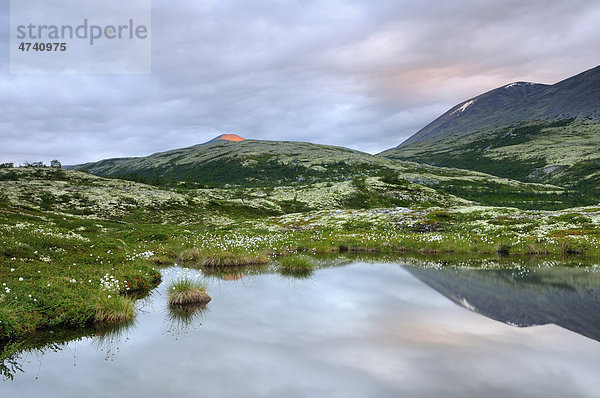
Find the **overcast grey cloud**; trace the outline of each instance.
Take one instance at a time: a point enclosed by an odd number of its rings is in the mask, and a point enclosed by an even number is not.
[[[297,140],[345,146],[374,153],[395,146],[458,102],[513,81],[552,83],[599,65],[597,23],[600,19],[599,1],[505,0],[384,1],[334,0],[329,1],[153,0],[152,29],[152,74],[131,76],[97,75],[9,75],[9,58],[0,58],[0,162],[59,159],[66,163],[77,163],[110,157],[140,155],[202,143],[221,133],[236,133],[250,139]],[[0,30],[0,51],[8,52],[8,29]],[[5,28],[9,22],[8,7],[1,9],[0,22]]]

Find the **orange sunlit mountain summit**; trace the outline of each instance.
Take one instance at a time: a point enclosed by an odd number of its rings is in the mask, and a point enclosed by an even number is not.
[[[229,141],[238,142],[246,140],[242,137],[238,135],[234,134],[222,134],[214,139],[214,141]]]

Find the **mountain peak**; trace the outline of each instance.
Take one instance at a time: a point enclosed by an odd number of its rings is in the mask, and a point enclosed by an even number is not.
[[[245,138],[235,134],[223,134],[219,136],[210,141],[212,142],[221,141],[225,141],[240,142],[245,140]]]
[[[529,82],[525,82],[519,81],[521,82],[514,82],[502,87],[506,89],[514,87],[523,86],[536,86],[537,84],[538,83]]]
[[[428,142],[433,143],[447,138],[467,136],[481,132],[495,132],[517,123],[540,121],[552,122],[561,119],[575,118],[581,120],[593,119],[600,122],[600,74],[600,66],[596,67],[552,85],[521,81],[512,82],[460,103],[400,144],[399,148],[405,148],[414,144]]]

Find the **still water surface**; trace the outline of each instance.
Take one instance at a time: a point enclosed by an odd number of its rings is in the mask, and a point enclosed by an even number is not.
[[[180,396],[225,397],[513,397],[600,397],[600,274],[581,270],[564,268],[495,270],[456,268],[433,269],[399,265],[355,263],[347,266],[318,269],[310,278],[297,279],[273,273],[208,278],[209,291],[213,299],[204,312],[174,315],[166,304],[165,283],[140,303],[140,313],[135,324],[115,335],[82,338],[54,350],[24,352],[17,360],[23,371],[14,373],[14,380],[0,381],[0,397],[157,397]],[[162,271],[166,282],[180,271],[194,276],[195,271],[172,268]]]

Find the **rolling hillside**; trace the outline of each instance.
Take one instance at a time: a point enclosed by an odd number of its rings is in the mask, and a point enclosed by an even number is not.
[[[201,145],[153,154],[147,157],[137,158],[112,159],[76,166],[77,170],[86,170],[95,175],[133,179],[137,178],[145,182],[170,181],[187,181],[213,186],[223,186],[229,184],[249,186],[278,185],[293,183],[310,183],[328,181],[344,181],[361,172],[367,176],[390,167],[393,162],[360,152],[344,148],[296,142],[246,140],[238,142],[215,139]]]
[[[552,209],[591,204],[590,199],[580,194],[550,185],[528,184],[470,171],[434,167],[388,159],[344,148],[296,142],[245,140],[240,142],[222,141],[159,153],[140,158],[111,159],[77,166],[75,168],[99,176],[131,180],[157,185],[165,185],[186,188],[225,188],[235,186],[241,188],[280,187],[284,186],[309,187],[315,184],[327,184],[350,183],[359,190],[364,186],[363,180],[373,178],[396,187],[417,187],[426,188],[441,195],[451,195],[484,204],[529,208]],[[390,202],[376,201],[380,206],[406,203],[401,201]],[[367,189],[362,194],[366,197],[370,193]]]

